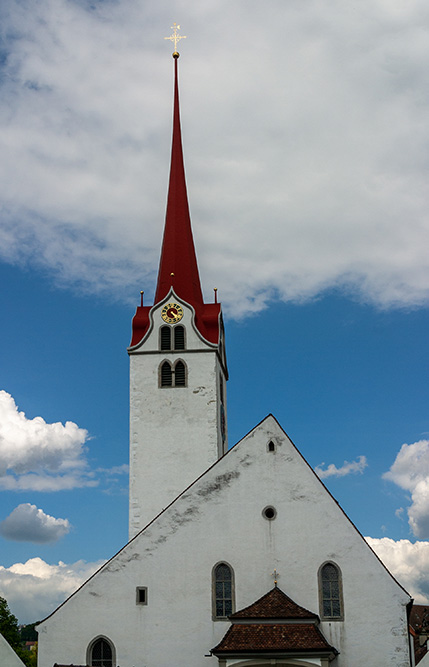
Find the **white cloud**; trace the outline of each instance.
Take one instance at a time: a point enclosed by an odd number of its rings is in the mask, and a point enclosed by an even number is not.
[[[388,472],[384,473],[383,478],[393,482],[403,489],[411,493],[411,504],[407,511],[411,530],[415,536],[425,539],[429,539],[429,440],[421,440],[412,444],[403,444]]]
[[[81,486],[94,486],[97,482],[90,478],[94,475],[88,471],[84,445],[88,437],[88,432],[69,421],[64,424],[58,423],[46,423],[42,417],[28,419],[23,412],[19,411],[12,396],[5,391],[0,390],[0,489],[9,490],[26,490],[49,491],[74,488]]]
[[[136,281],[151,296],[162,234],[168,171],[172,86],[171,45],[161,38],[169,34],[172,9],[177,8],[187,40],[181,44],[181,99],[188,185],[197,244],[207,294],[215,284],[223,301],[235,314],[260,309],[271,298],[302,300],[331,287],[347,289],[363,299],[383,305],[421,304],[429,295],[429,271],[427,263],[428,198],[426,149],[429,133],[424,95],[429,78],[428,6],[424,0],[413,0],[400,4],[377,0],[303,3],[275,1],[250,13],[246,1],[202,3],[196,11],[177,0],[165,7],[124,0],[120,3],[93,3],[47,0],[41,4],[25,0],[0,8],[6,58],[0,66],[0,199],[2,206],[0,253],[6,260],[39,262],[52,270],[59,282],[123,296]]]
[[[330,477],[342,477],[351,474],[362,473],[367,466],[367,462],[366,457],[362,455],[356,461],[352,462],[344,461],[344,463],[339,469],[334,464],[330,464],[324,469],[321,467],[325,465],[325,462],[315,468],[316,473],[321,480]]]
[[[387,537],[376,539],[378,538],[364,537],[386,566],[399,582],[410,594],[414,599],[417,604],[429,604],[429,542],[420,541],[413,543],[408,540],[402,540],[396,541]]]
[[[39,543],[47,543],[56,541],[68,533],[71,529],[71,525],[67,519],[55,518],[47,514],[34,505],[28,503],[24,503],[17,506],[6,519],[0,523],[0,534],[6,539],[17,541],[25,541]]]
[[[30,559],[25,563],[17,563],[8,568],[0,566],[0,595],[7,599],[10,609],[17,617],[20,623],[29,623],[41,620],[48,615],[97,570],[106,561],[102,560],[92,563],[88,563],[82,560],[68,565],[60,561],[57,565],[50,565],[38,557]]]

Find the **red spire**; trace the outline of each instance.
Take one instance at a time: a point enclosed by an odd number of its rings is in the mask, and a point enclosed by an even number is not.
[[[179,101],[178,78],[178,54],[174,53],[174,59],[175,73],[173,127],[170,176],[166,215],[157,286],[154,300],[155,304],[161,301],[169,292],[172,286],[176,295],[198,309],[203,305],[203,300],[189,212],[182,146]]]
[[[166,298],[172,287],[177,297],[194,307],[196,328],[205,339],[215,344],[219,344],[221,310],[216,298],[215,303],[204,304],[192,232],[188,202],[183,157],[180,120],[178,81],[178,55],[176,51],[173,55],[175,61],[175,71],[173,127],[170,178],[164,232],[154,306]],[[131,347],[138,345],[144,338],[150,327],[149,315],[151,307],[142,305],[138,307],[132,323],[132,336]]]

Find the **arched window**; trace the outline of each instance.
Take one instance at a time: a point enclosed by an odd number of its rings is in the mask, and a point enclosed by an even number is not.
[[[185,348],[185,330],[183,326],[179,325],[174,328],[174,350],[184,350]]]
[[[162,364],[161,369],[161,375],[160,382],[162,387],[172,386],[172,370],[171,366],[169,362],[166,361]]]
[[[332,562],[323,564],[319,571],[320,614],[322,619],[327,620],[343,620],[342,586],[340,569]]]
[[[101,637],[94,640],[88,648],[88,654],[87,663],[92,667],[114,667],[114,647],[108,639]]]
[[[232,568],[224,562],[221,562],[214,567],[213,572],[213,619],[225,619],[233,613],[234,609],[234,580]]]
[[[185,366],[183,362],[179,360],[179,361],[176,362],[174,369],[174,380],[175,378],[174,386],[186,386],[186,370]]]
[[[171,350],[171,328],[168,326],[162,326],[160,332],[160,349],[163,351]]]
[[[160,370],[159,381],[161,387],[187,387],[187,369],[185,363],[179,359],[173,366],[169,361],[164,361],[161,365]]]

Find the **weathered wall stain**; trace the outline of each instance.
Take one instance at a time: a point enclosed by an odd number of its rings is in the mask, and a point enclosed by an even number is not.
[[[197,491],[197,495],[205,497],[211,494],[218,493],[224,488],[229,486],[233,480],[239,477],[240,473],[239,471],[233,470],[225,473],[221,475],[216,476],[213,481],[205,484],[202,488]]]

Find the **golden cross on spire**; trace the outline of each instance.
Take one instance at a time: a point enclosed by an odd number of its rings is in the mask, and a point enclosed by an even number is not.
[[[177,51],[177,43],[182,39],[186,38],[186,36],[177,34],[179,29],[180,31],[180,25],[173,23],[173,26],[171,26],[172,31],[173,29],[173,33],[171,36],[163,38],[169,40],[174,43],[174,51],[173,56],[177,56],[179,55]]]

